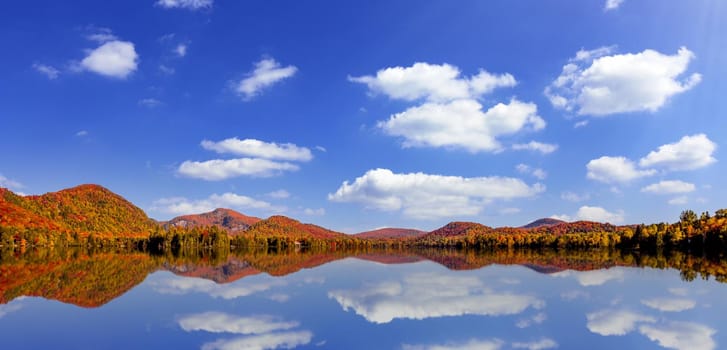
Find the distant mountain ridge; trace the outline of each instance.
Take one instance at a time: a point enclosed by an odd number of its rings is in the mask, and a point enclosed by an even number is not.
[[[168,228],[173,226],[176,227],[191,228],[205,226],[217,226],[222,228],[232,235],[235,235],[247,230],[250,226],[262,220],[257,217],[247,216],[231,209],[218,208],[210,212],[198,214],[191,214],[176,217],[168,221],[159,223],[164,227]]]
[[[357,233],[352,235],[355,237],[367,239],[375,239],[398,238],[408,238],[417,237],[426,234],[427,232],[422,230],[403,228],[381,228],[373,230]]]
[[[558,235],[572,233],[603,232],[615,232],[619,227],[610,224],[584,221],[570,223],[550,218],[539,219],[521,227],[504,227],[494,228],[475,222],[452,222],[429,232],[405,228],[385,228],[349,235],[279,215],[264,219],[245,215],[231,209],[219,208],[207,213],[183,215],[164,222],[156,222],[148,217],[144,211],[122,197],[99,185],[88,184],[41,195],[20,196],[6,189],[0,189],[0,232],[27,232],[31,229],[82,235],[97,234],[106,238],[143,238],[161,229],[174,227],[191,228],[215,226],[226,230],[231,237],[242,235],[259,238],[281,236],[293,239],[340,239],[344,238],[373,239],[394,239],[427,241],[493,233],[500,234],[546,233]]]
[[[552,226],[560,224],[566,223],[565,221],[557,219],[551,218],[541,218],[520,227],[525,229]]]

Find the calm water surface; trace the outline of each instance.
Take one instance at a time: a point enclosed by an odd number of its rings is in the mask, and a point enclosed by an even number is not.
[[[439,263],[409,254],[372,254],[355,257],[315,255],[302,262],[294,256],[267,263],[263,256],[254,264],[235,256],[217,263],[149,262],[139,256],[129,258],[100,254],[76,264],[71,257],[60,262],[29,262],[16,260],[4,265],[2,280],[5,303],[0,305],[0,337],[3,349],[136,349],[157,348],[182,349],[480,349],[717,349],[727,347],[727,285],[711,279],[686,282],[679,270],[617,266],[601,269],[535,264],[487,264],[480,268],[443,259]]]

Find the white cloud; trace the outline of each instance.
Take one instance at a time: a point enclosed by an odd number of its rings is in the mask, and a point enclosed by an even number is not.
[[[564,214],[553,214],[555,215],[551,215],[550,218],[568,222],[572,221],[573,219],[570,215]]]
[[[408,275],[402,280],[384,282],[355,290],[336,290],[329,292],[329,297],[335,299],[345,311],[350,309],[372,323],[388,323],[395,319],[414,319],[419,320],[446,316],[479,315],[493,316],[518,314],[529,308],[543,308],[544,302],[530,295],[491,291],[477,277],[431,274],[422,274]]]
[[[570,270],[558,272],[550,276],[563,278],[573,276],[581,286],[587,287],[594,286],[599,286],[611,281],[623,280],[624,272],[621,268],[609,268],[611,269],[606,269],[586,271],[574,271]]]
[[[79,137],[83,137],[88,135],[90,133],[86,130],[81,130],[77,132],[76,131],[75,136]]]
[[[247,139],[241,140],[235,137],[216,142],[205,140],[201,141],[201,146],[205,149],[213,151],[222,154],[227,153],[242,156],[248,156],[258,158],[297,161],[310,161],[313,157],[309,148],[297,146],[291,143],[280,144],[272,142],[266,142],[255,139]]]
[[[284,282],[279,280],[271,280],[259,282],[253,282],[246,278],[244,283],[239,283],[240,280],[227,284],[218,284],[212,281],[200,278],[180,277],[176,276],[153,282],[151,287],[158,293],[170,295],[183,295],[193,293],[201,293],[206,294],[214,298],[220,298],[228,300],[242,297],[265,291],[275,286],[284,285]]]
[[[539,152],[543,154],[548,154],[553,152],[558,149],[558,145],[554,144],[550,144],[533,141],[523,144],[515,144],[511,146],[515,150],[526,150]]]
[[[486,204],[495,199],[510,199],[534,196],[544,191],[545,187],[539,183],[529,186],[520,179],[501,177],[477,177],[469,178],[418,173],[397,174],[387,169],[375,169],[368,171],[352,183],[345,181],[336,192],[328,195],[329,200],[339,202],[353,202],[362,203],[367,207],[387,211],[395,211],[402,210],[406,216],[425,219],[459,216],[470,216],[478,214]]]
[[[512,347],[516,349],[541,350],[550,349],[558,347],[558,343],[553,340],[548,338],[544,338],[539,340],[531,342],[516,342],[512,344]]]
[[[392,99],[421,103],[402,112],[391,115],[388,120],[381,121],[376,125],[389,135],[404,137],[403,147],[440,147],[466,150],[472,152],[498,152],[504,150],[497,138],[527,129],[534,130],[544,129],[546,123],[537,113],[537,106],[532,103],[521,102],[514,98],[508,103],[499,103],[486,110],[477,99],[499,87],[511,87],[517,84],[515,78],[510,74],[495,75],[482,70],[476,75],[464,78],[457,67],[447,64],[439,65],[419,62],[409,67],[391,67],[379,70],[375,76],[349,77],[349,81],[366,84],[371,94],[383,94]]]
[[[179,8],[193,10],[203,9],[212,7],[213,3],[213,0],[158,0],[155,5],[165,8]]]
[[[686,196],[677,196],[679,197],[675,197],[667,201],[668,204],[673,205],[683,205],[688,203],[688,197]]]
[[[510,74],[495,75],[482,70],[476,75],[468,78],[460,76],[461,72],[457,67],[447,64],[439,65],[419,62],[409,67],[391,67],[379,70],[375,76],[349,77],[349,81],[366,84],[372,93],[381,93],[386,95],[390,98],[411,101],[423,99],[433,102],[442,102],[460,99],[472,99],[481,95],[486,94],[499,87],[511,87],[517,84],[515,78]]]
[[[180,57],[182,57],[186,56],[187,52],[187,48],[188,48],[187,44],[179,44],[175,47],[174,52]]]
[[[587,169],[587,178],[606,183],[626,183],[639,178],[655,175],[656,171],[652,169],[641,170],[637,169],[634,162],[624,157],[616,157],[604,156],[597,159],[593,159],[586,165]]]
[[[324,208],[313,209],[311,208],[305,208],[304,210],[304,214],[310,216],[321,216],[325,215],[325,211],[326,212]]]
[[[574,192],[566,191],[561,193],[561,199],[572,202],[579,202],[587,200],[590,198],[590,195],[586,193],[587,194],[578,194]]]
[[[268,177],[278,175],[286,171],[296,171],[300,168],[297,165],[286,162],[277,162],[266,159],[252,158],[238,158],[229,160],[217,159],[199,162],[197,161],[186,161],[181,164],[178,169],[178,173],[187,177],[198,178],[210,181],[217,181],[239,176]]]
[[[268,59],[263,59],[255,64],[255,68],[252,72],[248,74],[248,77],[239,82],[236,87],[236,91],[246,99],[250,99],[258,95],[261,90],[287,78],[292,77],[297,71],[297,67],[291,65],[283,68],[279,63],[272,58],[266,58]]]
[[[430,344],[421,344],[417,345],[405,344],[402,345],[402,350],[497,350],[501,349],[503,342],[498,339],[486,340],[472,339],[463,343]]]
[[[672,171],[683,170],[692,170],[704,167],[717,161],[712,155],[718,146],[713,142],[704,134],[698,134],[682,137],[678,142],[662,145],[655,151],[650,152],[646,157],[640,159],[639,164],[643,167],[661,167]]]
[[[15,312],[23,308],[23,304],[19,302],[23,299],[16,299],[7,304],[0,304],[0,319],[9,314],[10,313]]]
[[[617,9],[624,1],[625,0],[606,0],[604,7],[604,10],[608,11]]]
[[[641,300],[641,303],[651,308],[664,312],[679,312],[687,310],[692,309],[696,306],[696,302],[694,300],[682,298],[653,298],[651,299]]]
[[[276,293],[269,296],[268,299],[275,301],[275,302],[284,303],[290,300],[290,295],[281,293]]]
[[[160,72],[167,75],[171,75],[175,73],[175,69],[162,64],[158,66]]]
[[[613,224],[618,224],[624,222],[624,215],[623,211],[614,212],[610,212],[605,209],[601,207],[589,206],[581,206],[576,215],[578,219],[583,220],[593,221],[600,222],[605,222]]]
[[[605,336],[620,335],[624,335],[634,330],[638,323],[652,323],[656,321],[653,317],[636,313],[628,310],[603,310],[596,312],[587,314],[587,327],[591,332]]]
[[[299,323],[294,321],[284,321],[272,316],[266,315],[258,315],[247,317],[241,317],[221,312],[206,312],[182,317],[178,321],[179,326],[184,330],[188,332],[195,331],[204,331],[212,333],[254,334],[259,334],[282,330],[287,330],[298,327]]]
[[[279,199],[283,199],[288,198],[290,197],[290,193],[287,191],[283,189],[281,189],[269,193],[266,195],[272,198]]]
[[[696,188],[694,184],[685,182],[678,180],[665,180],[647,186],[641,189],[641,192],[646,192],[656,194],[671,194],[686,193],[693,192]]]
[[[19,182],[12,179],[6,177],[1,174],[0,175],[0,187],[3,187],[11,189],[21,189],[25,187]]]
[[[147,107],[152,108],[162,105],[162,102],[154,98],[145,98],[138,101],[139,105]]]
[[[119,40],[117,36],[113,34],[112,30],[108,28],[89,26],[87,29],[93,32],[85,37],[87,39],[96,42],[100,44],[111,41]]]
[[[177,215],[195,214],[213,211],[218,208],[228,208],[240,210],[252,209],[274,211],[280,211],[282,208],[275,207],[267,202],[257,200],[250,197],[227,192],[221,195],[215,194],[210,195],[208,198],[199,200],[191,200],[181,197],[163,198],[155,201],[150,209],[156,211]]]
[[[292,349],[309,343],[314,335],[309,331],[297,331],[291,332],[270,333],[227,339],[222,339],[212,342],[203,344],[201,350],[255,350],[276,349],[280,348],[287,349]]]
[[[516,326],[516,327],[521,328],[525,328],[529,327],[534,324],[540,324],[547,320],[547,316],[545,313],[541,312],[529,318],[524,318],[517,321]]]
[[[388,120],[380,122],[376,125],[390,135],[404,137],[403,147],[443,147],[464,149],[473,153],[484,151],[492,152],[501,151],[502,147],[498,141],[497,137],[516,133],[525,129],[539,130],[545,128],[545,122],[537,113],[537,106],[532,103],[527,103],[512,99],[508,104],[500,103],[483,112],[483,106],[477,101],[473,99],[462,99],[444,103],[426,103],[422,105],[410,108],[403,112],[392,115]]]
[[[36,71],[40,73],[45,75],[48,79],[52,80],[57,79],[60,74],[60,71],[54,67],[49,65],[34,63],[32,66]]]
[[[686,322],[670,322],[665,325],[642,325],[638,330],[644,335],[661,346],[667,348],[681,350],[711,350],[716,348],[716,343],[712,337],[717,332],[713,329],[701,324]]]
[[[648,49],[638,53],[618,54],[610,55],[614,48],[602,48],[590,51],[581,51],[563,67],[561,75],[544,90],[554,107],[576,112],[580,115],[605,116],[610,114],[643,111],[655,112],[666,104],[671,97],[691,89],[701,81],[701,75],[696,73],[681,79],[694,55],[688,48],[681,47],[675,55],[669,55]]]
[[[528,165],[521,163],[516,166],[516,170],[521,173],[524,174],[529,174],[535,177],[540,180],[544,180],[547,176],[547,172],[540,168],[534,168]]]
[[[80,62],[81,68],[104,76],[123,79],[136,70],[138,63],[138,56],[135,50],[133,42],[115,40],[106,42],[94,50],[89,51],[88,55]]]

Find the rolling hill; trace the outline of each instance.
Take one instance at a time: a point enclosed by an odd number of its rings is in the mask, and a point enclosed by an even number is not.
[[[226,230],[232,236],[240,234],[248,229],[252,225],[262,220],[256,217],[247,216],[231,209],[219,208],[207,213],[185,215],[176,217],[168,221],[159,223],[166,228],[173,226],[176,227],[190,228],[204,226],[217,226]]]
[[[399,228],[383,228],[374,230],[357,233],[352,236],[364,239],[381,239],[412,238],[420,236],[425,234],[428,232],[415,229]]]

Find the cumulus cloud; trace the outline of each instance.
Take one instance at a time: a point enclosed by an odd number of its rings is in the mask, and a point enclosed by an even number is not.
[[[118,40],[117,36],[113,34],[112,30],[108,28],[92,26],[86,28],[92,32],[90,34],[86,35],[86,39],[96,42],[100,44],[106,42]]]
[[[195,331],[204,331],[212,333],[256,334],[267,333],[282,330],[288,330],[297,327],[300,323],[293,321],[284,321],[278,318],[267,315],[258,315],[246,317],[241,317],[234,315],[221,312],[206,312],[185,316],[179,319],[178,323],[182,329],[188,332]]]
[[[642,300],[641,303],[651,308],[664,312],[679,312],[687,310],[692,309],[696,306],[696,301],[690,299],[680,298],[654,298],[650,299]]]
[[[164,8],[180,8],[184,9],[193,10],[204,9],[212,7],[213,3],[213,0],[158,0],[156,3],[157,6]]]
[[[625,0],[606,0],[604,7],[604,10],[608,11],[617,9],[624,1]]]
[[[503,177],[477,177],[469,178],[418,173],[399,174],[387,169],[374,169],[368,171],[352,183],[345,181],[336,192],[328,195],[329,200],[337,202],[354,202],[362,204],[366,207],[386,211],[402,211],[406,216],[425,219],[458,216],[470,216],[478,214],[488,202],[498,199],[514,199],[534,196],[544,191],[545,187],[539,183],[529,186],[520,179]]]
[[[558,149],[558,145],[554,144],[550,144],[533,141],[523,144],[515,144],[512,146],[513,150],[527,150],[532,151],[539,152],[543,154],[549,154],[554,152]]]
[[[517,321],[516,326],[516,327],[521,328],[526,328],[531,326],[532,325],[536,324],[540,324],[547,320],[547,316],[545,313],[541,312],[533,316],[528,318],[524,318]]]
[[[283,199],[288,198],[290,197],[290,193],[287,191],[283,189],[278,190],[274,191],[273,191],[267,194],[267,196],[268,196],[275,199]]]
[[[186,161],[181,164],[178,169],[178,173],[184,176],[211,181],[225,180],[230,178],[242,176],[261,177],[269,177],[281,174],[286,171],[296,171],[300,168],[294,164],[286,162],[277,162],[266,159],[252,158],[239,158],[226,160],[220,159],[216,159],[205,161]]]
[[[643,111],[655,112],[666,104],[671,97],[689,90],[701,82],[701,75],[696,73],[683,77],[694,55],[691,51],[683,47],[673,56],[648,49],[638,53],[612,54],[612,46],[589,51],[581,50],[563,68],[561,75],[544,90],[554,107],[575,112],[580,115],[603,116],[619,113]]]
[[[593,221],[600,222],[605,222],[615,224],[623,223],[624,219],[624,215],[623,211],[614,212],[610,212],[602,207],[590,206],[581,206],[576,215],[578,219],[583,220]]]
[[[660,325],[643,325],[639,328],[639,332],[658,344],[663,347],[671,349],[684,350],[711,350],[716,348],[716,344],[713,338],[716,331],[709,327],[701,324],[689,322],[669,322],[668,324]]]
[[[222,339],[212,342],[203,344],[201,350],[253,350],[276,349],[280,348],[285,349],[291,349],[308,344],[314,335],[309,331],[296,331],[294,332],[285,332],[261,334],[235,338],[231,339]]]
[[[561,193],[561,199],[572,202],[581,202],[590,199],[590,195],[586,193],[584,194],[579,194],[574,192],[568,191],[566,191]]]
[[[196,200],[191,200],[181,197],[163,198],[155,201],[152,206],[151,210],[177,215],[193,214],[200,213],[209,212],[217,208],[230,208],[240,210],[253,209],[273,211],[280,211],[282,208],[275,207],[269,203],[251,198],[246,196],[232,193],[225,193],[221,195],[213,194],[206,199]]]
[[[33,70],[34,69],[38,72],[46,76],[48,79],[52,80],[57,79],[60,74],[60,71],[54,67],[49,65],[44,64],[34,63],[32,66]]]
[[[624,335],[634,330],[638,323],[652,323],[656,321],[653,317],[637,313],[627,310],[603,310],[596,312],[587,314],[587,327],[591,332],[605,336]]]
[[[246,99],[251,99],[259,94],[262,90],[294,75],[298,71],[297,67],[291,65],[283,67],[276,61],[272,58],[266,58],[256,63],[253,71],[249,73],[247,77],[239,82],[236,87],[236,91]]]
[[[485,111],[480,103],[473,99],[462,99],[444,103],[428,103],[410,108],[403,112],[392,115],[388,120],[380,122],[376,125],[390,135],[404,137],[403,147],[439,147],[464,149],[472,153],[484,151],[495,152],[503,149],[496,137],[513,134],[524,129],[539,130],[545,128],[545,122],[537,113],[537,106],[532,103],[527,103],[512,99],[508,104],[500,103]]]
[[[324,208],[319,208],[315,209],[311,208],[305,208],[304,210],[304,214],[310,216],[321,216],[325,215],[326,212]]]
[[[693,192],[696,188],[694,184],[685,182],[678,180],[665,180],[657,183],[652,184],[642,188],[640,192],[644,192],[656,194],[671,194],[686,193]]]
[[[526,164],[521,163],[516,166],[516,170],[521,173],[524,174],[529,174],[537,178],[538,179],[543,180],[548,177],[547,176],[547,172],[540,168],[534,168]]]
[[[514,342],[511,346],[515,349],[540,350],[550,349],[558,347],[558,343],[553,340],[548,338],[544,338],[539,340],[530,342]]]
[[[677,196],[679,197],[675,197],[667,201],[668,204],[673,205],[683,205],[688,203],[688,197],[686,196]]]
[[[586,166],[587,170],[587,178],[606,183],[626,183],[639,178],[655,175],[656,171],[652,169],[637,169],[634,162],[624,157],[618,157],[605,156],[589,161]]]
[[[511,87],[517,84],[515,78],[508,73],[497,75],[482,70],[476,75],[465,78],[457,67],[447,64],[439,65],[419,62],[409,67],[391,67],[380,70],[373,76],[349,77],[350,81],[367,85],[371,94],[383,94],[393,99],[419,103],[391,116],[388,120],[381,121],[376,125],[388,135],[404,137],[403,147],[440,147],[466,150],[472,152],[498,152],[504,148],[496,138],[525,130],[539,130],[545,128],[545,122],[537,113],[537,106],[532,103],[522,102],[512,98],[509,103],[499,103],[489,108],[485,108],[478,99],[483,95],[491,92],[498,87]]]
[[[8,188],[12,190],[18,190],[24,188],[24,186],[19,182],[15,180],[6,177],[1,174],[0,175],[0,187]]]
[[[152,282],[152,287],[157,293],[172,295],[183,295],[193,293],[199,293],[206,294],[214,298],[220,298],[228,300],[242,297],[269,290],[275,286],[284,285],[284,282],[279,280],[272,280],[255,282],[245,279],[245,283],[239,283],[239,280],[235,282],[227,284],[218,284],[212,281],[200,278],[180,277],[176,276]]]
[[[379,70],[375,76],[349,77],[349,81],[367,85],[371,92],[377,94],[384,94],[390,98],[411,101],[423,99],[433,102],[443,102],[460,99],[470,99],[488,93],[499,87],[511,87],[517,84],[515,78],[509,73],[497,75],[481,70],[477,75],[470,77],[462,77],[460,71],[457,67],[447,64],[439,65],[419,62],[409,67],[391,67]]]
[[[188,48],[187,44],[181,43],[183,44],[179,44],[175,47],[174,51],[179,57],[183,57],[186,56],[187,52],[187,48]]]
[[[241,140],[235,137],[216,142],[207,140],[201,141],[201,146],[205,149],[213,151],[222,154],[231,154],[258,158],[271,159],[294,161],[310,161],[313,157],[310,149],[290,143],[279,144],[272,142],[266,142],[255,139],[247,139]]]
[[[677,142],[660,146],[656,150],[651,152],[646,156],[640,159],[639,165],[643,167],[659,167],[674,171],[683,170],[692,170],[704,167],[717,161],[712,155],[718,146],[704,134],[697,134],[683,137]]]
[[[430,344],[417,344],[419,345],[405,344],[402,345],[402,350],[497,350],[501,349],[504,343],[498,339],[486,340],[472,339],[466,342],[460,343]]]
[[[610,281],[619,280],[623,280],[624,276],[624,271],[619,268],[609,268],[611,269],[606,269],[586,271],[576,271],[568,270],[552,274],[551,276],[563,278],[568,277],[574,277],[580,285],[586,287],[602,285]]]
[[[138,61],[138,56],[135,50],[134,44],[128,41],[113,40],[105,42],[97,48],[89,51],[86,57],[80,63],[81,68],[104,76],[121,79],[125,79],[127,77],[137,69]]]
[[[329,297],[336,300],[345,311],[350,309],[372,323],[388,323],[395,319],[423,319],[450,316],[473,315],[482,315],[493,316],[518,314],[529,308],[541,308],[545,305],[542,300],[530,295],[491,291],[477,277],[431,274],[413,274],[400,281],[388,281],[354,290],[336,290],[329,292]]]

